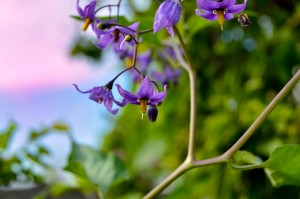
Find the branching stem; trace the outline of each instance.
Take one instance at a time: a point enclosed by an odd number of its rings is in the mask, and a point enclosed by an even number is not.
[[[178,30],[175,26],[174,28],[177,35],[180,41],[182,47],[184,51],[185,56],[188,61],[188,64],[183,59],[177,46],[174,45],[174,50],[179,62],[187,71],[189,75],[190,83],[191,108],[190,121],[190,130],[189,145],[187,157],[185,161],[172,173],[146,195],[143,199],[150,199],[156,196],[160,193],[174,181],[182,175],[189,170],[197,167],[201,167],[215,164],[228,163],[236,152],[240,149],[253,134],[255,131],[264,121],[274,109],[291,90],[296,84],[300,79],[300,68],[298,71],[276,96],[248,129],[234,145],[223,154],[219,156],[213,158],[202,160],[196,160],[195,153],[195,133],[196,111],[196,82],[195,73],[192,68],[190,59],[187,55],[187,50],[186,52],[185,46]],[[260,168],[260,165],[251,165],[241,169]]]

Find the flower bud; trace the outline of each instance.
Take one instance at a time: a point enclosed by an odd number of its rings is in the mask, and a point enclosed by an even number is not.
[[[148,112],[148,116],[151,122],[155,122],[157,118],[158,114],[158,111],[157,106],[150,106],[150,109],[149,107],[147,114]]]

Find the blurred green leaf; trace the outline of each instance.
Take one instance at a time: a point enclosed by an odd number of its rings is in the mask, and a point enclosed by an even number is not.
[[[242,165],[257,164],[262,163],[262,160],[258,157],[247,151],[238,151],[234,156],[232,160],[232,164],[238,165]]]
[[[70,155],[68,164],[64,169],[71,172],[80,177],[97,185],[102,192],[106,192],[110,186],[128,178],[128,174],[127,170],[122,162],[119,158],[112,154],[106,153],[102,151],[96,150],[87,146],[83,146],[73,143],[72,151]]]
[[[69,131],[69,127],[66,124],[58,122],[56,123],[55,123],[49,127],[43,127],[38,130],[32,130],[30,133],[29,137],[30,141],[33,141],[42,137],[49,134],[50,133],[64,132],[68,132]]]
[[[8,128],[1,132],[0,133],[0,152],[2,148],[3,149],[7,149],[8,145],[10,142],[15,131],[16,127],[17,126],[13,123],[10,123]]]
[[[279,147],[272,152],[270,157],[265,163],[266,170],[265,168],[265,170],[273,186],[278,187],[284,185],[295,185],[300,186],[300,145],[287,145]]]

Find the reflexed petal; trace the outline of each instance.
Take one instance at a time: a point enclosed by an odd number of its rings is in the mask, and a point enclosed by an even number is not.
[[[138,98],[139,98],[137,95],[125,90],[118,84],[116,84],[118,90],[121,96],[124,97],[127,102],[133,104],[141,104],[138,102]]]
[[[76,6],[77,11],[79,15],[80,15],[83,20],[84,18],[84,13],[82,9],[79,5],[79,0],[78,0]]]
[[[148,76],[146,76],[143,81],[141,85],[141,86],[137,92],[137,96],[140,98],[150,99],[153,95],[154,93],[154,89],[153,89],[151,81]]]
[[[169,34],[173,37],[174,37],[174,33],[173,28],[172,26],[167,27],[169,26],[166,27],[166,28]]]
[[[164,86],[164,91],[162,92],[156,93],[150,98],[150,102],[147,104],[151,105],[154,105],[158,103],[163,101],[165,98],[167,93],[166,92],[167,85]]]
[[[124,97],[122,102],[120,102],[113,98],[113,102],[118,105],[118,106],[123,107],[127,104],[127,102],[125,98]]]
[[[196,9],[195,11],[197,15],[211,21],[216,20],[217,20],[217,15],[212,12],[206,10],[202,10],[205,12],[201,13],[199,9]]]
[[[232,6],[227,9],[228,13],[236,14],[243,11],[244,10],[246,6],[247,0],[245,0],[243,4],[234,5]]]
[[[92,91],[92,89],[90,89],[86,91],[81,91],[76,84],[73,84],[77,91],[79,91],[79,92],[84,94],[89,93],[93,92]]]
[[[118,112],[118,109],[112,109],[113,102],[112,99],[108,99],[104,100],[104,105],[108,111],[114,115]]]
[[[128,26],[128,27],[136,32],[138,29],[140,22],[135,22],[137,23],[134,23]]]
[[[96,1],[92,1],[90,4],[85,7],[84,11],[84,15],[87,15],[85,16],[91,19],[94,20],[95,16],[94,12],[95,10],[96,5]]]

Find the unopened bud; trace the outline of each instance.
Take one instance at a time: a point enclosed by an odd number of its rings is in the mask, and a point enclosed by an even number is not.
[[[151,122],[155,122],[157,118],[158,114],[158,111],[157,106],[150,106],[147,113],[148,113],[148,116]]]

